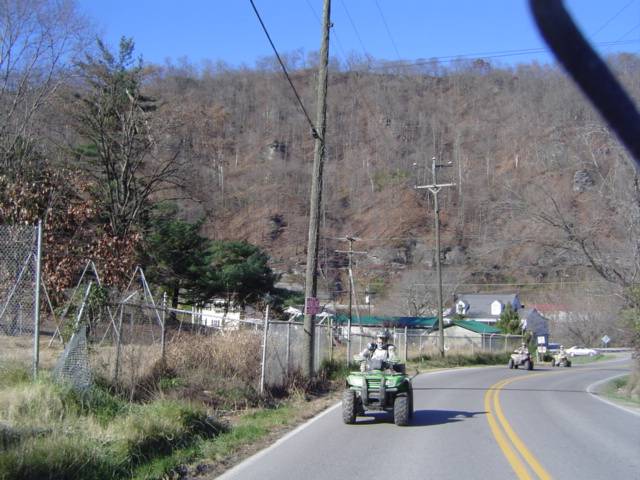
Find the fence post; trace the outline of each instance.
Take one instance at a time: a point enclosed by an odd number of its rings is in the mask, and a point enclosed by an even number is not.
[[[408,326],[405,325],[404,330],[404,356],[405,364],[408,360]]]
[[[165,365],[166,338],[166,320],[167,298],[167,294],[165,291],[163,294],[162,312],[161,335],[161,362],[164,367]]]
[[[291,343],[291,339],[290,341],[291,333],[291,324],[289,321],[287,324],[287,334],[286,341],[287,345],[286,350],[286,374],[287,378],[289,377],[290,373],[290,363]]]
[[[117,330],[116,335],[117,342],[116,349],[116,354],[114,370],[114,377],[113,379],[114,383],[117,383],[119,371],[119,367],[121,350],[121,346],[122,340],[121,341],[123,318],[124,304],[120,304],[120,312]]]
[[[266,307],[263,332],[263,340],[262,363],[261,367],[260,390],[261,395],[264,393],[265,381],[266,353],[267,349],[267,337],[269,322],[269,304],[267,303]]]
[[[33,370],[34,379],[36,379],[38,372],[40,346],[39,348],[40,326],[40,297],[41,275],[42,243],[42,221],[39,219],[37,227],[37,240],[36,263],[36,269],[34,309],[34,347]]]
[[[328,331],[329,337],[329,358],[330,362],[333,362],[333,317],[330,317],[329,320],[329,333]]]

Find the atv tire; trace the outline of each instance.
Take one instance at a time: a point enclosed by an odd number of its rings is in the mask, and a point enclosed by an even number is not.
[[[525,366],[527,370],[533,370],[533,362],[529,361],[531,360],[527,360],[524,362],[524,366]]]
[[[514,367],[514,361],[511,357],[508,362],[508,367],[509,369],[513,369]]]
[[[410,400],[406,395],[402,394],[403,395],[399,395],[395,398],[393,410],[393,417],[394,423],[398,426],[406,426],[409,424],[410,412]]]
[[[343,392],[342,405],[342,419],[345,424],[354,424],[356,417],[356,410],[357,404],[355,391],[348,389]]]
[[[555,360],[552,360],[551,365],[552,367],[556,367],[557,365]]]

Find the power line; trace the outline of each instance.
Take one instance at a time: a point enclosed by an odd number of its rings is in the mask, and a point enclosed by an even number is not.
[[[340,51],[343,58],[347,58],[346,57],[345,51],[339,39],[339,37],[337,33],[334,28],[333,35],[334,39],[335,38],[337,45]],[[309,8],[310,9],[320,25],[322,25],[322,21],[321,19],[311,4],[309,0],[305,0]],[[332,23],[332,27],[333,29],[333,25]]]
[[[624,38],[628,35],[633,32],[639,28],[640,28],[640,24],[635,25],[633,28],[629,30],[618,39],[618,41],[622,40]]]
[[[361,38],[358,30],[343,0],[341,0],[341,3],[344,9],[358,40],[360,44],[364,54],[367,55],[367,51]]]
[[[592,39],[594,37],[600,32],[604,29],[615,19],[625,10],[632,4],[637,0],[632,0],[629,2],[624,6],[615,14],[593,33],[591,35]]]
[[[377,70],[428,65],[433,64],[448,63],[459,60],[499,58],[539,53],[551,53],[550,48],[540,47],[535,48],[496,51],[480,52],[464,54],[457,54],[445,56],[433,57],[426,59],[414,61],[385,62],[384,64],[375,66],[370,66],[369,70]],[[634,43],[638,43],[638,40],[634,40],[622,41],[619,39],[615,41],[594,43],[594,46],[605,47],[628,45]]]
[[[249,0],[268,40],[274,52],[288,82],[291,87],[300,106],[308,122],[311,129],[312,135],[315,138],[319,138],[319,136],[315,126],[311,120],[309,115],[303,104],[303,103],[295,87],[279,54],[260,15],[255,5],[253,0]]]
[[[393,47],[398,58],[398,60],[402,60],[400,55],[393,37],[387,23],[384,15],[379,5],[378,0],[375,0],[375,3],[384,25]]]

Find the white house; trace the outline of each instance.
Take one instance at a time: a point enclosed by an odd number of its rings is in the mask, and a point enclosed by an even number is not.
[[[517,293],[508,294],[480,293],[476,294],[462,294],[455,297],[454,303],[455,311],[450,313],[463,315],[468,319],[487,324],[492,325],[496,323],[505,309],[507,305],[511,305],[515,312],[523,308]]]

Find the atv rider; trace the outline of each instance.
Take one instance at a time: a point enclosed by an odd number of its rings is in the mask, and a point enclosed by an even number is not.
[[[528,354],[529,352],[525,342],[522,342],[520,347],[515,349],[515,353],[522,354]]]
[[[369,343],[367,347],[360,354],[360,356],[366,359],[379,360],[390,362],[394,362],[398,361],[395,346],[388,343],[389,337],[390,336],[388,330],[380,330],[376,336],[377,340],[376,343]]]

